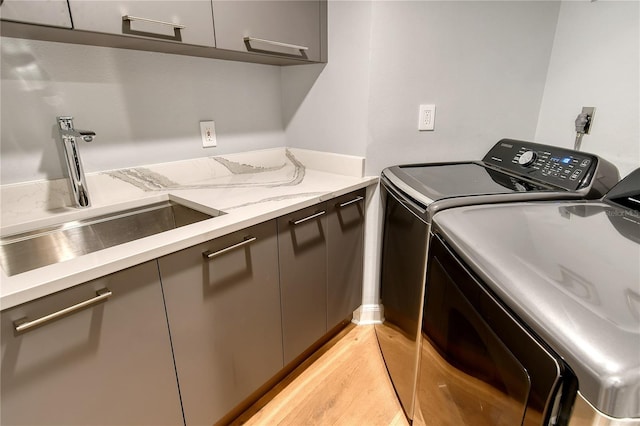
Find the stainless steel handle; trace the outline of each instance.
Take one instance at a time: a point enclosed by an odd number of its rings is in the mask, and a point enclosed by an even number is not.
[[[30,321],[25,317],[18,320],[14,321],[14,326],[16,334],[24,333],[32,329],[62,317],[83,309],[107,300],[108,298],[112,296],[112,292],[107,288],[96,291],[96,297],[87,300],[53,313],[49,314],[37,319]]]
[[[238,243],[222,249],[215,251],[207,251],[203,253],[203,257],[210,259],[223,254],[227,252],[241,247],[251,243],[257,240],[257,238],[248,236],[242,241]]]
[[[293,221],[292,219],[289,223],[293,225],[298,225],[307,221],[312,220],[326,214],[326,211],[322,211],[318,212],[307,217],[297,220]]]
[[[338,207],[342,208],[352,204],[357,203],[365,199],[361,196],[357,196],[355,199],[342,203],[337,204]]]
[[[276,46],[294,49],[298,50],[305,51],[309,50],[309,47],[298,45],[269,40],[252,37],[244,37],[243,41],[247,42],[251,42],[254,41],[269,44]]]
[[[185,25],[177,24],[170,22],[156,20],[147,18],[139,17],[128,15],[124,15],[122,18],[123,21],[140,21],[159,24],[173,27],[175,29],[185,29],[186,27]]]

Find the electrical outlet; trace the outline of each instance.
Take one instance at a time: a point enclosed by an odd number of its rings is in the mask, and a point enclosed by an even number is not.
[[[435,110],[436,106],[432,104],[424,104],[419,106],[419,116],[418,131],[430,131],[434,130],[435,114]]]
[[[202,144],[203,148],[216,147],[217,143],[215,131],[215,125],[214,121],[200,121],[200,127],[202,140]]]

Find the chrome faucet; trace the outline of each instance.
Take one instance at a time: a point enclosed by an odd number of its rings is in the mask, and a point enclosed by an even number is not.
[[[94,131],[76,130],[73,125],[73,117],[67,116],[57,117],[61,139],[63,143],[71,190],[74,200],[75,206],[81,208],[85,208],[90,206],[90,200],[86,181],[76,139],[80,138],[86,142],[92,142],[96,135]]]

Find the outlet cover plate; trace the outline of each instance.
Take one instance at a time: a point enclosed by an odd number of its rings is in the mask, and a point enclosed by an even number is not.
[[[433,131],[435,126],[434,127],[435,119],[435,110],[436,106],[433,104],[422,104],[419,108],[419,116],[418,131]]]
[[[200,121],[200,128],[203,148],[213,147],[217,147],[217,140],[215,130],[215,125],[214,121]]]

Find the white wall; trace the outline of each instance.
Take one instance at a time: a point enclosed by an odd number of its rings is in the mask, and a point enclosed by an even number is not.
[[[81,143],[80,148],[86,173],[90,172],[287,145],[283,128],[280,76],[280,67],[147,52],[17,39],[4,37],[0,39],[2,51],[1,72],[1,184],[43,179],[55,179],[64,177],[56,141],[56,115],[72,115],[77,128],[94,130],[98,137],[90,144]],[[219,147],[202,149],[199,133],[199,120],[215,119]]]
[[[623,177],[640,165],[640,1],[605,1],[601,0],[596,2],[567,1],[562,3],[535,139],[559,146],[573,147],[575,136],[574,120],[584,106],[592,106],[596,108],[591,134],[583,137],[582,150],[595,153],[616,164]]]

